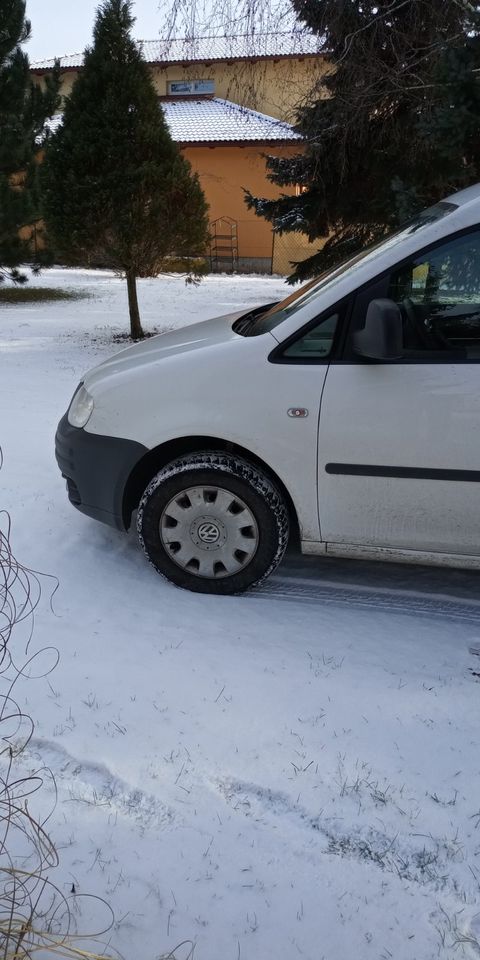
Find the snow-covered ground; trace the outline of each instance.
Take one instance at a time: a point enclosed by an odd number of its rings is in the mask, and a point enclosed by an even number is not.
[[[93,297],[84,301],[0,308],[0,444],[3,450],[0,506],[12,514],[14,551],[26,564],[60,578],[51,611],[47,580],[35,624],[34,647],[57,646],[62,659],[49,679],[22,682],[21,694],[37,725],[25,763],[50,766],[57,777],[58,802],[50,827],[62,858],[55,878],[61,890],[98,894],[112,904],[117,922],[106,939],[128,959],[154,960],[187,939],[195,944],[195,960],[388,960],[426,960],[479,956],[480,924],[480,607],[477,574],[290,558],[261,590],[239,598],[216,598],[180,592],[157,577],[137,547],[134,535],[124,536],[81,516],[69,505],[53,454],[54,430],[83,371],[119,348],[111,338],[126,329],[125,289],[110,273],[53,270],[44,274],[40,284],[81,288]],[[162,330],[288,294],[281,279],[217,277],[193,289],[174,277],[139,284],[144,326]],[[88,932],[98,920],[89,901],[79,901],[79,925]],[[176,955],[187,957],[188,943]]]

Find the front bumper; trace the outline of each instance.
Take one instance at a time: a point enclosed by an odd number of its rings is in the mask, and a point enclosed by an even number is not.
[[[71,503],[84,514],[121,530],[125,530],[126,526],[123,514],[123,502],[126,483],[134,467],[148,451],[143,445],[134,441],[89,433],[84,429],[71,426],[66,413],[58,425],[55,442],[56,459],[62,475],[66,479],[68,495]]]

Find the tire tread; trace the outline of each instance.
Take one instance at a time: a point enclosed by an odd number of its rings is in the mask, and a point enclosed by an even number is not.
[[[194,591],[212,593],[239,593],[246,589],[259,586],[266,580],[281,561],[288,544],[290,526],[288,510],[282,495],[274,483],[264,472],[248,461],[238,456],[221,451],[205,451],[179,458],[162,468],[148,485],[140,501],[137,517],[137,533],[141,547],[147,558],[157,571],[168,580],[172,580],[151,555],[145,540],[148,509],[152,499],[164,483],[188,472],[205,471],[232,476],[245,483],[263,499],[273,519],[274,552],[267,569],[252,581],[242,584],[249,567],[237,574],[217,580],[202,580],[184,571],[182,578],[180,566],[174,581],[178,586],[185,586]],[[217,589],[211,589],[214,583]]]

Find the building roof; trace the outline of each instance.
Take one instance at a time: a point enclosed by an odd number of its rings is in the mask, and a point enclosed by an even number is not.
[[[293,31],[280,33],[260,33],[252,35],[202,37],[193,39],[137,40],[144,58],[148,63],[165,65],[199,63],[249,59],[276,59],[314,56],[321,53],[323,45],[320,38],[307,32]],[[77,69],[83,66],[84,52],[60,57],[60,63],[63,70]],[[33,72],[40,72],[52,69],[55,62],[53,58],[35,62],[30,65]]]
[[[223,99],[217,98],[194,100],[189,98],[184,100],[164,101],[162,104],[173,139],[180,143],[249,142],[295,141],[301,138],[289,124]]]
[[[209,98],[199,99],[189,98],[162,101],[162,105],[172,137],[177,143],[186,144],[256,143],[293,142],[302,139],[289,124],[223,99],[217,98]],[[55,132],[62,123],[62,115],[56,115],[46,125],[48,130]]]

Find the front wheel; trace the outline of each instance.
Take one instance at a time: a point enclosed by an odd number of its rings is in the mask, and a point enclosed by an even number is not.
[[[289,516],[283,496],[268,476],[249,462],[231,454],[216,452],[191,455],[173,462],[163,468],[149,484],[140,502],[137,519],[137,529],[140,543],[150,561],[159,573],[178,586],[202,593],[231,594],[240,592],[263,581],[279,564],[287,547],[289,532]]]

